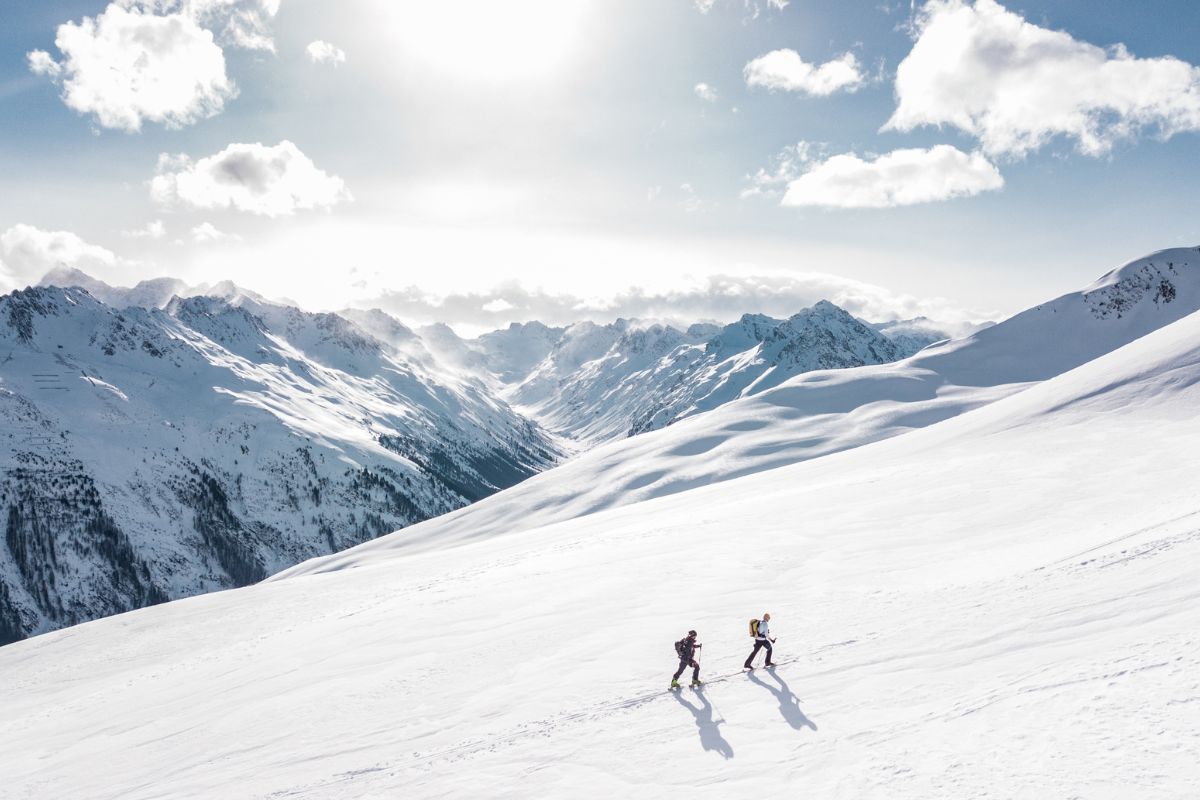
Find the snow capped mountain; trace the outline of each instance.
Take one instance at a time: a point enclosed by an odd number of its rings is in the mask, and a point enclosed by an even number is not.
[[[505,397],[550,430],[583,442],[603,442],[657,429],[738,398],[761,392],[798,374],[818,369],[833,369],[890,362],[909,354],[899,344],[825,300],[785,320],[747,313],[735,323],[721,327],[696,325],[684,333],[669,326],[620,320],[607,327],[584,323],[567,328],[546,356],[518,382],[503,378],[520,372],[508,369],[497,373],[508,386]]]
[[[534,475],[587,444],[663,427],[808,370],[893,360],[901,355],[896,344],[827,302],[782,321],[751,314],[731,326],[693,325],[685,333],[668,326],[622,320],[607,326],[584,322],[562,329],[529,322],[465,341],[444,324],[413,330],[380,310],[312,313],[265,299],[230,282],[193,288],[173,279],[147,280],[130,289],[111,286],[63,267],[47,275],[43,287],[0,298],[0,319],[8,319],[0,343],[8,352],[0,382],[8,400],[0,417],[11,441],[0,498],[10,513],[9,547],[0,560],[0,642],[155,602],[252,582],[274,571],[446,513]],[[59,557],[56,528],[75,553],[68,563]]]
[[[143,280],[131,288],[115,287],[94,278],[78,269],[60,265],[47,273],[40,282],[39,286],[77,287],[87,290],[89,294],[108,305],[118,309],[133,307],[152,308],[164,308],[176,297],[184,298],[196,296],[220,297],[232,301],[240,297],[250,298],[261,302],[263,298],[228,281],[224,281],[215,285],[190,286],[180,280],[167,277]]]
[[[686,331],[650,323],[579,324],[560,330],[531,322],[468,341],[441,325],[414,331],[380,311],[313,314],[266,301],[229,283],[162,299],[178,283],[154,280],[124,291],[68,273],[117,304],[109,306],[78,290],[37,289],[3,298],[3,420],[10,442],[1,499],[9,510],[8,547],[0,564],[0,632],[5,640],[170,598],[251,582],[295,563],[405,528],[405,535],[370,547],[416,549],[547,524],[843,450],[931,424],[981,406],[1106,353],[1200,307],[1196,250],[1173,250],[1130,263],[1092,285],[964,338],[937,343],[905,361],[886,363],[925,342],[903,336],[935,333],[924,320],[869,326],[825,302],[783,321],[751,314],[728,326],[694,325]],[[452,514],[446,513],[540,472],[577,447],[561,435],[585,442],[615,440],[550,473]],[[514,523],[513,501],[530,509]]]
[[[341,549],[459,507],[546,469],[561,455],[551,439],[532,422],[511,410],[480,381],[437,367],[429,353],[386,343],[343,317],[269,304],[231,286],[214,287],[218,296],[174,297],[161,307],[112,307],[80,289],[34,288],[0,298],[0,432],[10,443],[1,456],[0,504],[7,511],[6,546],[0,553],[0,642],[167,599],[251,583],[300,560]]]
[[[550,327],[538,322],[523,323],[512,323],[508,328],[483,335],[476,340],[477,349],[483,356],[489,368],[503,384],[516,383],[527,376],[560,345],[566,332],[564,328]],[[582,327],[596,327],[591,323],[584,323]],[[577,336],[579,325],[571,336]]]
[[[809,371],[768,389],[663,429],[598,447],[501,494],[408,530],[403,538],[389,536],[361,547],[363,551],[396,553],[444,547],[448,542],[487,539],[501,533],[532,529],[850,449],[925,427],[989,404],[1097,358],[1200,309],[1200,248],[1167,250],[1127,264],[1082,291],[1070,293],[960,339],[940,343],[899,362],[850,369]],[[332,557],[332,564],[355,556],[353,552]]]
[[[399,557],[381,541],[263,583],[97,621],[0,648],[0,784],[16,797],[281,797],[671,796],[683,786],[699,798],[793,793],[798,785],[815,796],[922,798],[1034,796],[1191,797],[1200,790],[1193,754],[1200,737],[1196,688],[1200,501],[1188,465],[1200,444],[1200,314],[1179,312],[1196,301],[1196,256],[1177,252],[1119,270],[1116,279],[898,365],[811,374],[627,443],[658,442],[660,466],[722,460],[717,451],[667,452],[697,439],[670,438],[722,414],[726,440],[761,436],[764,404],[772,395],[798,413],[838,414],[873,386],[917,388],[937,385],[934,368],[973,378],[988,364],[1023,383],[1000,400],[909,434],[807,461],[520,532],[543,497],[506,491],[508,525],[463,547],[448,539]],[[670,645],[691,627],[702,635],[702,691],[664,692],[675,663]],[[777,669],[743,674],[747,619],[771,611]],[[1134,337],[1109,353],[1046,380],[1033,377],[1085,355],[1046,346],[1055,333],[1072,347],[1093,348]],[[1142,291],[1128,278],[1156,275]],[[793,432],[783,427],[774,443],[786,446]]]

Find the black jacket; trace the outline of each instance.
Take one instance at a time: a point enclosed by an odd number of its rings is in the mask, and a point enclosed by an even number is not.
[[[679,652],[681,661],[690,662],[693,660],[695,651],[699,646],[694,638],[690,637],[685,637],[679,645],[678,652]]]

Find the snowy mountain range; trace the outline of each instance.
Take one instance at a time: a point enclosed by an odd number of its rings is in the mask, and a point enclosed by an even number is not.
[[[249,587],[143,609],[0,647],[0,783],[16,797],[527,797],[698,796],[806,793],[824,797],[1192,797],[1200,790],[1196,765],[1200,606],[1200,502],[1190,468],[1200,444],[1200,250],[1181,248],[1132,262],[1095,283],[967,337],[934,346],[894,364],[807,373],[666,428],[605,445],[465,509],[303,565]],[[676,661],[670,645],[691,627],[701,632],[703,688],[666,692]],[[777,668],[743,674],[747,619],[771,611]],[[578,506],[554,501],[581,493]]]
[[[777,386],[658,431],[597,447],[508,491],[410,529],[401,537],[386,537],[359,548],[366,553],[403,552],[443,548],[451,542],[485,540],[500,534],[532,529],[844,451],[926,427],[982,407],[1082,365],[1200,310],[1200,249],[1186,248],[1161,251],[1113,270],[1083,290],[1067,294],[964,337],[935,343],[906,359],[887,364],[803,373]],[[330,564],[353,562],[358,550],[331,556]],[[307,564],[296,571],[318,568]]]
[[[529,331],[532,342],[547,345],[544,356],[531,346],[514,346],[513,340],[527,333],[519,326],[481,337],[480,346],[490,363],[508,357],[494,372],[504,384],[502,393],[507,400],[550,430],[577,441],[599,443],[655,430],[738,398],[759,393],[803,372],[887,363],[909,355],[927,344],[906,340],[905,347],[825,300],[785,320],[750,314],[727,326],[694,325],[683,331],[661,324],[640,325],[623,319],[605,327],[583,322],[549,338],[541,326]],[[506,355],[515,351],[524,354],[518,361]]]
[[[171,298],[161,307],[112,307],[80,288],[38,287],[0,297],[0,430],[9,443],[1,454],[0,502],[6,511],[6,546],[0,554],[0,641],[169,599],[253,582],[305,558],[335,551],[462,506],[553,465],[561,453],[551,436],[498,400],[481,381],[441,368],[416,343],[402,351],[370,336],[344,318],[258,302],[246,296]]]
[[[0,643],[157,602],[248,584],[314,556],[326,555],[457,509],[529,478],[585,447],[657,428],[767,389],[807,370],[884,363],[908,354],[897,342],[827,302],[782,321],[749,314],[730,326],[696,325],[686,331],[633,321],[554,328],[530,322],[467,341],[443,325],[415,331],[379,310],[315,314],[262,298],[230,283],[195,288],[167,278],[114,288],[75,270],[58,269],[39,286],[0,297],[0,433],[10,443],[1,455],[0,503],[6,514],[6,546],[0,549]]]

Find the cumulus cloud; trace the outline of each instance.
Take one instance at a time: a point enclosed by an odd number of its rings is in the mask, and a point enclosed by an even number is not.
[[[934,202],[1000,189],[1004,182],[999,170],[980,153],[967,154],[950,145],[938,145],[928,149],[901,149],[873,158],[863,159],[852,153],[833,156],[813,166],[790,182],[781,202],[786,206],[815,206],[831,208],[884,208]]]
[[[706,102],[715,103],[719,98],[717,90],[713,87],[706,83],[701,82],[696,84],[694,88],[694,92],[698,98]]]
[[[335,65],[345,63],[346,59],[346,55],[344,51],[332,44],[327,42],[318,40],[310,43],[305,50],[313,64],[329,63]]]
[[[853,91],[862,85],[865,79],[858,60],[853,53],[847,52],[837,58],[820,65],[805,62],[796,51],[789,49],[780,49],[768,53],[747,63],[742,71],[748,87],[761,87],[773,90],[793,91],[816,96],[827,96],[839,91]]]
[[[35,74],[47,76],[53,78],[58,78],[62,73],[63,69],[62,65],[55,61],[48,52],[40,50],[35,50],[27,53],[27,60],[30,71]]]
[[[275,48],[270,26],[272,20],[279,10],[281,0],[115,0],[113,4],[127,8],[133,8],[156,14],[182,14],[215,33],[220,44],[243,49],[274,52]]]
[[[178,128],[219,113],[227,100],[236,95],[236,88],[226,74],[224,53],[214,40],[213,34],[183,14],[157,15],[112,3],[95,19],[86,17],[79,23],[68,22],[58,27],[56,45],[64,57],[60,63],[42,50],[27,54],[31,71],[62,81],[62,98],[66,105],[82,114],[92,114],[99,126],[132,132],[140,130],[144,121],[158,122],[170,128]]]
[[[221,112],[226,102],[237,95],[237,88],[227,74],[223,45],[254,50],[275,51],[268,24],[278,10],[279,0],[114,0],[98,15],[58,26],[55,43],[62,60],[41,49],[27,53],[29,70],[61,83],[63,103],[82,114],[91,114],[100,127],[136,132],[147,121],[177,129]]]
[[[74,233],[63,231],[46,231],[27,224],[16,224],[0,234],[0,288],[7,291],[35,283],[46,273],[54,268],[67,267],[87,271],[104,271],[118,264],[118,257],[106,248],[88,243]]]
[[[150,182],[151,197],[163,205],[182,205],[199,209],[231,209],[271,217],[291,215],[296,211],[331,207],[350,197],[342,179],[322,171],[290,141],[285,140],[274,146],[266,146],[260,143],[233,143],[217,154],[195,161],[186,155],[160,155],[157,175]]]
[[[125,238],[134,239],[162,239],[166,234],[166,228],[164,223],[160,220],[154,220],[141,228],[123,231],[121,235]]]
[[[914,48],[898,67],[896,81],[897,108],[884,129],[907,131],[926,125],[951,125],[978,138],[986,153],[1021,158],[1059,136],[1074,140],[1081,152],[1095,157],[1109,151],[1117,141],[1151,131],[1166,138],[1182,131],[1200,131],[1200,68],[1173,57],[1135,58],[1122,44],[1106,49],[1073,38],[1067,33],[1036,26],[992,0],[930,0],[918,15]]]
[[[206,244],[229,240],[236,240],[240,238],[233,234],[226,233],[218,229],[209,222],[204,222],[194,226],[191,230],[191,237],[193,241],[199,244]]]

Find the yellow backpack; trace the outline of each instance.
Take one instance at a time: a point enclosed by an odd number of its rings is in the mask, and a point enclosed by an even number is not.
[[[751,619],[749,623],[749,633],[752,638],[756,638],[758,634],[759,619]]]

